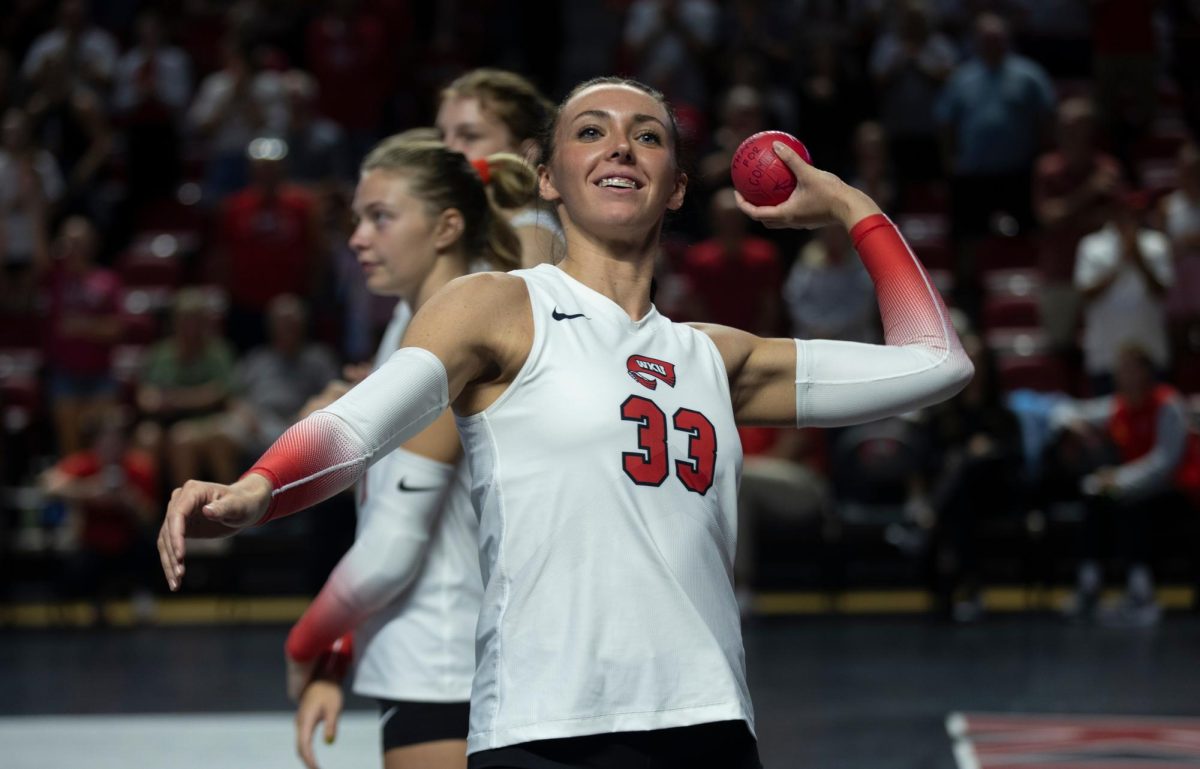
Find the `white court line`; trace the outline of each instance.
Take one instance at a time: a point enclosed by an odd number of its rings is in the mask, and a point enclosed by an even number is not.
[[[0,718],[0,765],[7,769],[217,769],[295,769],[302,766],[294,751],[293,713],[287,712],[264,713],[139,715],[40,716]],[[371,711],[351,711],[340,718],[336,744],[325,746],[318,727],[315,751],[321,769],[368,769],[381,766],[379,729],[376,714]]]
[[[980,769],[980,765],[974,750],[973,742],[969,739],[966,719],[964,715],[958,712],[952,712],[947,715],[945,724],[947,732],[952,741],[952,749],[958,769]]]

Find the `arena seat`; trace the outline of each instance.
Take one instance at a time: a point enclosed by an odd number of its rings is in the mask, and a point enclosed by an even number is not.
[[[1040,328],[1040,313],[1037,297],[1030,295],[990,295],[984,301],[982,312],[982,326],[985,331],[1006,328]]]
[[[1034,243],[1030,238],[1022,236],[1011,236],[995,235],[982,240],[977,244],[975,252],[975,261],[980,272],[984,274],[996,270],[1027,269],[1037,267],[1038,253]]]
[[[1068,392],[1071,388],[1070,374],[1064,362],[1057,356],[1039,353],[1030,355],[1010,354],[997,355],[997,375],[1004,390],[1029,389],[1044,392]]]

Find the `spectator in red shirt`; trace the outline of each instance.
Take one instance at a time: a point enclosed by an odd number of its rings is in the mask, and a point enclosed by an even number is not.
[[[1101,228],[1106,222],[1106,204],[1118,191],[1121,181],[1120,167],[1115,159],[1098,148],[1094,139],[1095,115],[1091,102],[1084,98],[1072,98],[1061,103],[1057,115],[1057,148],[1039,157],[1035,167],[1033,186],[1034,213],[1042,229],[1039,238],[1039,266],[1046,285],[1041,304],[1043,323],[1051,340],[1058,348],[1074,345],[1079,298],[1071,284],[1076,252],[1083,237]]]
[[[287,182],[284,164],[289,149],[283,140],[258,138],[251,142],[248,151],[251,162],[252,182],[249,187],[227,198],[220,215],[215,269],[219,280],[230,294],[229,336],[239,350],[244,351],[263,342],[267,304],[276,297],[285,294],[312,296],[318,291],[320,273],[319,245],[322,240],[313,200],[306,191]]]
[[[97,246],[97,234],[91,223],[82,217],[70,217],[61,226],[55,246],[55,263],[49,279],[49,310],[46,357],[59,450],[64,454],[80,450],[82,445],[80,431],[82,422],[90,413],[110,407],[116,392],[116,384],[111,374],[112,351],[123,331],[119,313],[121,288],[119,278],[111,271],[95,266],[93,262]]]
[[[1111,528],[1113,545],[1128,567],[1126,596],[1122,603],[1101,613],[1099,618],[1118,624],[1147,625],[1158,622],[1160,611],[1155,597],[1151,566],[1154,534],[1172,517],[1188,510],[1188,499],[1194,504],[1200,497],[1200,437],[1190,427],[1186,406],[1180,393],[1171,386],[1156,382],[1154,364],[1146,350],[1131,344],[1120,349],[1115,375],[1117,390],[1113,396],[1064,406],[1053,417],[1084,445],[1085,461],[1078,463],[1080,491],[1086,502],[1083,553],[1078,575],[1077,597],[1073,609],[1085,618],[1095,612],[1102,583],[1101,559],[1105,534]]]
[[[681,271],[690,282],[702,311],[699,320],[735,327],[757,334],[770,335],[776,332],[779,319],[779,290],[782,274],[778,250],[770,241],[747,234],[747,219],[738,208],[732,187],[714,193],[710,208],[713,237],[689,247],[682,260]]]
[[[132,589],[135,611],[151,608],[149,586],[153,577],[152,539],[156,516],[156,467],[151,456],[128,446],[128,417],[121,411],[115,410],[93,419],[85,426],[88,449],[68,454],[42,475],[39,481],[43,493],[66,502],[77,548],[70,555],[64,569],[68,593],[75,595],[87,595],[98,603],[119,586]]]

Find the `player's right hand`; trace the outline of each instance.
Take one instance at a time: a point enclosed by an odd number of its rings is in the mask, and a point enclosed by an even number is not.
[[[168,585],[172,591],[178,590],[184,573],[185,538],[219,538],[233,535],[239,530],[257,522],[265,515],[269,506],[272,487],[267,479],[257,474],[250,474],[231,485],[194,481],[189,481],[172,493],[157,542],[160,560]]]
[[[296,731],[296,750],[299,757],[308,769],[318,769],[312,743],[318,723],[324,723],[324,740],[326,744],[332,744],[336,737],[338,721],[343,705],[343,694],[339,684],[328,680],[318,679],[308,684],[301,696],[295,717]]]

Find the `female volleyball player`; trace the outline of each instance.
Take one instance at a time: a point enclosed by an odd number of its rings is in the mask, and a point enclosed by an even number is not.
[[[470,767],[619,766],[759,766],[732,576],[739,449],[735,423],[834,426],[876,419],[943,400],[961,389],[972,373],[939,295],[896,229],[866,195],[776,147],[800,181],[792,197],[777,207],[743,209],[770,227],[846,226],[875,282],[887,345],[763,338],[729,328],[672,324],[650,302],[650,285],[663,215],[682,204],[687,178],[677,167],[675,123],[661,95],[638,83],[604,78],[575,88],[560,109],[538,171],[541,196],[555,205],[567,235],[567,254],[560,265],[457,279],[426,303],[409,328],[403,349],[343,399],[297,424],[232,487],[192,481],[172,495],[158,545],[170,587],[177,589],[184,572],[185,536],[216,536],[293,512],[348,486],[375,456],[419,431],[453,403],[480,518],[484,595],[478,626],[468,745]]]
[[[456,79],[442,91],[435,124],[447,146],[474,160],[499,152],[511,152],[535,163],[539,153],[538,136],[553,116],[554,107],[533,84],[518,74],[503,70],[483,68],[470,71]],[[535,203],[505,211],[522,244],[522,264],[527,267],[560,259],[565,246],[562,228],[553,211]]]
[[[465,474],[454,472],[461,450],[450,412],[371,468],[360,487],[358,536],[312,605],[293,629],[287,644],[290,695],[297,697],[297,749],[306,766],[316,768],[311,738],[322,720],[327,738],[334,735],[342,704],[337,658],[348,658],[350,631],[358,651],[353,690],[379,701],[385,769],[465,767],[469,690],[474,669],[474,630],[483,590],[478,568],[477,525]],[[468,265],[482,257],[501,270],[519,266],[520,243],[495,204],[509,208],[527,204],[537,193],[533,170],[514,154],[495,154],[468,164],[463,156],[440,143],[389,139],[373,150],[364,161],[354,203],[357,224],[350,241],[364,270],[369,291],[402,299],[380,346],[379,364],[395,351],[412,312],[452,279],[468,274]],[[324,670],[312,675],[319,660]]]

